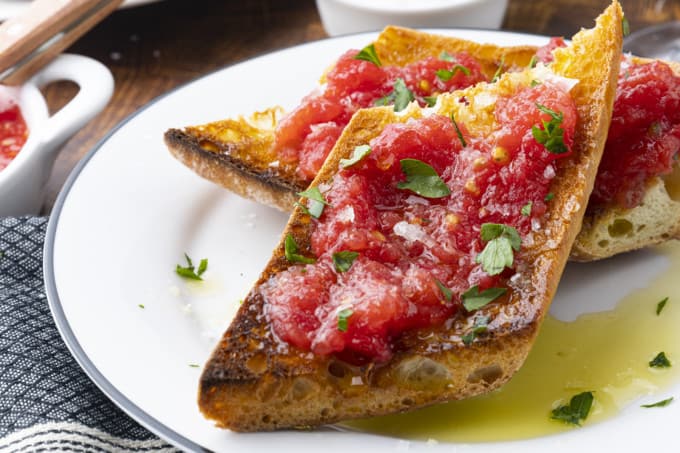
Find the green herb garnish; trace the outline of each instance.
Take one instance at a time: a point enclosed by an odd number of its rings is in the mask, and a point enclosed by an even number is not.
[[[438,97],[439,96],[425,96],[427,97],[423,97],[423,99],[426,103],[428,107],[432,107],[436,104]]]
[[[317,219],[323,214],[324,206],[328,204],[321,193],[318,187],[312,187],[302,192],[297,193],[301,197],[307,198],[309,201],[306,211],[306,213]]]
[[[554,193],[550,192],[544,197],[544,201],[547,202],[551,201],[554,197]]]
[[[675,398],[671,397],[651,404],[640,405],[644,408],[649,408],[664,407],[668,406],[674,399]]]
[[[195,280],[202,280],[202,275],[207,269],[208,263],[208,259],[202,259],[197,270],[195,268],[190,257],[185,253],[184,255],[187,262],[187,266],[183,266],[177,265],[175,270],[178,275],[184,278]]]
[[[630,26],[628,21],[626,17],[624,16],[622,19],[622,27],[623,35],[624,37],[629,35],[630,33]]]
[[[294,238],[291,234],[288,234],[285,239],[284,244],[284,251],[286,259],[292,263],[314,264],[317,261],[313,258],[311,258],[298,254],[298,246]]]
[[[344,169],[350,167],[354,165],[365,158],[371,151],[371,147],[368,145],[360,145],[355,147],[351,157],[348,159],[340,159],[339,163],[340,167]]]
[[[339,331],[346,332],[348,328],[348,319],[353,315],[353,310],[349,308],[346,308],[338,312],[338,322],[337,326]]]
[[[438,287],[442,293],[444,297],[447,302],[451,302],[452,298],[453,295],[451,290],[447,287],[440,281],[438,279],[434,279]]]
[[[538,143],[543,144],[548,151],[554,154],[561,154],[569,151],[564,142],[564,130],[561,126],[563,119],[563,114],[554,111],[541,104],[536,103],[537,108],[542,112],[550,115],[552,119],[549,121],[542,121],[543,129],[539,128],[537,125],[532,126],[532,133],[534,138]]]
[[[533,55],[529,63],[529,68],[535,68],[538,62],[536,55]]]
[[[382,66],[381,62],[379,58],[375,49],[374,44],[370,44],[362,49],[353,59],[367,61],[372,63],[379,67]]]
[[[530,201],[521,208],[521,215],[526,216],[530,216],[532,209],[533,202],[531,201]]]
[[[409,103],[415,99],[414,95],[407,87],[403,79],[399,78],[395,80],[392,92],[386,96],[380,98],[374,102],[374,105],[379,106],[384,106],[394,104],[394,111],[398,112],[403,110],[407,107]]]
[[[658,303],[656,309],[656,314],[658,317],[663,310],[667,303],[669,299],[670,298],[666,297],[664,299],[659,302]]]
[[[476,262],[481,264],[484,271],[493,276],[501,273],[507,267],[511,267],[514,260],[514,256],[513,251],[519,251],[521,244],[521,239],[516,229],[510,226],[500,224],[486,223],[482,225],[480,234],[482,239],[486,244],[484,250],[476,256]]]
[[[145,305],[143,304],[138,304],[138,307],[142,309],[145,309]]]
[[[399,189],[405,189],[427,198],[441,198],[450,195],[450,190],[434,169],[433,167],[417,159],[402,159],[400,162],[402,171],[406,175],[407,181],[396,184]]]
[[[442,51],[439,56],[439,59],[445,61],[450,62],[454,62],[456,61],[455,58],[446,51]]]
[[[466,334],[461,337],[461,339],[466,346],[469,346],[476,339],[478,335],[487,331],[488,329],[488,325],[489,317],[485,316],[480,316],[475,319],[472,330]]]
[[[480,293],[478,285],[475,285],[461,295],[462,302],[467,311],[473,311],[481,308],[501,296],[507,292],[507,288],[489,288],[481,292]]]
[[[498,67],[491,81],[491,83],[495,83],[499,78],[503,71],[504,60],[505,56],[502,56]]]
[[[470,70],[466,67],[457,63],[451,70],[444,69],[440,69],[436,71],[436,76],[440,79],[445,82],[450,80],[456,73],[460,71],[466,76],[470,76]]]
[[[332,258],[335,268],[339,272],[347,272],[352,265],[355,259],[359,256],[359,252],[349,251],[341,251],[339,252],[333,253]]]
[[[453,111],[450,117],[462,146],[464,149],[467,145],[467,144],[459,127],[455,119]]]
[[[655,368],[667,368],[671,367],[671,363],[665,354],[665,352],[661,351],[663,352],[659,352],[649,363],[649,366]]]
[[[537,80],[532,80],[530,85],[532,88],[537,86],[540,85],[542,85],[540,84],[542,83]]]
[[[189,367],[196,368],[200,367],[199,366],[198,364],[189,364]]]
[[[582,421],[586,420],[589,414],[593,401],[593,392],[587,391],[576,395],[572,397],[569,404],[560,406],[557,408],[552,410],[551,419],[562,421],[569,424],[580,426]]]

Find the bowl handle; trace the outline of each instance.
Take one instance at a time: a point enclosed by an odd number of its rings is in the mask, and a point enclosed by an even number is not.
[[[90,58],[82,56],[69,54],[63,54],[43,69],[29,81],[39,87],[44,86],[52,82],[63,80],[72,81],[79,85],[79,91],[73,99],[47,120],[44,131],[43,140],[43,146],[52,144],[55,149],[81,128],[103,109],[112,96],[114,84],[113,78],[109,70],[102,64]]]

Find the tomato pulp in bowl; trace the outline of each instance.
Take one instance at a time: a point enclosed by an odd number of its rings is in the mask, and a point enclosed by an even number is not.
[[[11,95],[0,90],[0,171],[6,168],[17,155],[25,143],[28,137],[28,128],[16,99]]]

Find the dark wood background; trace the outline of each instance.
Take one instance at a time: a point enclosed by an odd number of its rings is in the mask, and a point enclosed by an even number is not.
[[[108,66],[114,74],[116,85],[114,96],[107,108],[68,142],[57,160],[47,188],[48,192],[44,212],[49,212],[64,181],[79,159],[116,124],[152,99],[183,83],[216,69],[262,53],[326,37],[313,0],[167,0],[116,12],[79,40],[69,51],[93,57]],[[594,17],[609,4],[609,0],[510,0],[502,29],[558,36],[570,36],[582,26],[590,26]],[[680,0],[621,0],[632,31],[654,23],[680,18]],[[69,83],[57,83],[44,90],[51,109],[56,109],[73,96],[77,88]]]

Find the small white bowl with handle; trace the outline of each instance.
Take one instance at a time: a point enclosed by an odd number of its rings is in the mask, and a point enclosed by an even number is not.
[[[114,84],[110,71],[102,64],[90,58],[78,55],[64,54],[58,57],[34,76],[22,86],[10,89],[17,102],[28,128],[28,139],[15,158],[0,173],[0,217],[35,214],[39,213],[44,200],[44,190],[55,160],[62,145],[105,107],[112,95]],[[79,86],[79,91],[73,99],[50,117],[45,100],[38,88],[60,80],[72,81]]]
[[[455,27],[496,29],[501,25],[507,5],[507,0],[316,0],[317,5],[324,28],[330,36],[369,31],[379,31],[387,25],[397,25],[409,27],[448,28]]]

